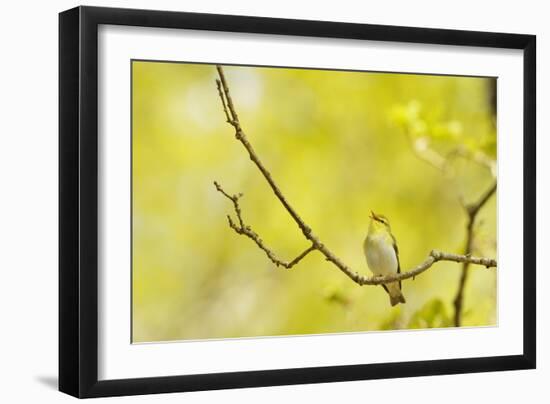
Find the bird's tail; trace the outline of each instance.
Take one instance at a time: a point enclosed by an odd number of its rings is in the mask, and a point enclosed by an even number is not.
[[[394,306],[400,303],[406,303],[406,301],[402,293],[400,292],[399,294],[394,296],[390,296],[390,302],[392,306]]]
[[[398,284],[393,284],[391,285],[387,285],[390,286],[388,290],[390,298],[390,302],[391,306],[394,306],[400,303],[406,303],[406,301],[404,297]]]

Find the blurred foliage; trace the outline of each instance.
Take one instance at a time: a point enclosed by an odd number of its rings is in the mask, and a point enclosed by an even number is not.
[[[250,240],[234,233],[228,226],[226,216],[233,208],[214,188],[213,181],[218,179],[229,193],[244,192],[241,202],[245,219],[280,257],[291,258],[308,246],[297,227],[248,158],[225,119],[215,85],[215,67],[208,65],[133,61],[132,105],[133,151],[133,342],[366,331],[386,329],[448,327],[461,267],[456,263],[441,262],[414,280],[402,282],[407,304],[392,308],[382,287],[359,287],[315,252],[290,271],[276,268]],[[227,66],[225,71],[241,123],[257,152],[293,206],[318,235],[339,257],[359,272],[369,274],[361,246],[368,227],[370,209],[388,216],[400,248],[401,266],[405,271],[423,260],[431,249],[462,253],[464,245],[466,220],[455,190],[438,171],[415,156],[407,136],[418,138],[444,155],[459,147],[496,159],[496,133],[491,102],[492,79],[440,76]],[[464,326],[496,324],[496,271],[472,268],[465,293]],[[459,186],[467,199],[475,200],[492,181],[491,173],[468,159],[452,159]],[[496,256],[496,198],[492,198],[478,217],[475,254]]]
[[[411,328],[437,328],[452,326],[452,319],[447,313],[445,305],[441,299],[433,299],[425,304],[424,306],[411,316],[408,327]]]

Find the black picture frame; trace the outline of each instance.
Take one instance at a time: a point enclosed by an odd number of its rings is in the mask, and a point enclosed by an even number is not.
[[[317,21],[142,10],[87,7],[77,7],[59,14],[59,390],[80,398],[283,385],[495,371],[536,368],[536,201],[535,125],[536,117],[536,37],[532,35],[463,31]],[[98,377],[98,97],[98,28],[99,24],[284,35],[381,41],[516,49],[523,50],[524,71],[523,110],[524,127],[523,252],[523,351],[521,355],[322,367],[188,375],[100,381]]]

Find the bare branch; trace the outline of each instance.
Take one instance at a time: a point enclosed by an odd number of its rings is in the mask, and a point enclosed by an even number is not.
[[[456,183],[455,172],[450,169],[450,161],[454,158],[459,157],[467,159],[489,170],[494,179],[496,176],[496,163],[493,161],[482,152],[470,151],[460,146],[456,148],[446,155],[441,154],[430,146],[428,136],[424,134],[424,136],[414,137],[406,127],[404,130],[412,150],[417,157],[438,170],[447,178],[454,183],[454,188],[459,202],[465,211],[468,217],[468,221],[466,227],[467,234],[464,252],[465,256],[469,256],[472,252],[474,241],[474,234],[473,230],[475,221],[478,213],[496,191],[497,185],[496,180],[480,198],[474,203],[468,204]],[[456,296],[454,300],[454,306],[455,310],[454,323],[457,327],[461,325],[461,315],[463,304],[464,290],[467,279],[469,267],[474,262],[466,261],[461,261],[463,265]]]
[[[487,202],[490,198],[496,191],[497,187],[496,180],[479,199],[478,201],[472,204],[467,205],[467,209],[468,215],[474,219],[477,215],[479,211]]]
[[[222,93],[222,89],[220,80],[216,80],[217,87],[219,96],[222,102],[224,112],[226,116],[226,121],[231,124],[233,125],[233,120],[230,116],[226,105],[225,98],[224,94]]]
[[[434,250],[429,254],[437,261],[450,261],[460,263],[466,263],[484,266],[487,268],[497,267],[497,260],[483,257],[477,257],[469,255],[465,255],[448,253],[441,252]]]
[[[313,246],[323,254],[327,260],[331,262],[349,277],[354,280],[359,279],[360,275],[353,271],[346,265],[322,243],[313,233],[311,229],[303,220],[287,200],[273,179],[271,174],[265,167],[255,152],[242,129],[232,101],[224,73],[220,65],[216,67],[220,78],[220,82],[227,105],[233,121],[232,125],[235,127],[235,137],[240,141],[247,151],[250,158],[260,171],[277,197],[301,230],[306,239],[312,242]]]
[[[233,203],[238,222],[237,224],[228,216],[229,226],[237,233],[246,236],[255,242],[260,249],[264,251],[270,260],[277,266],[282,266],[286,268],[291,268],[299,262],[312,251],[317,250],[324,255],[325,259],[333,264],[358,285],[379,285],[412,278],[427,270],[438,261],[450,261],[481,265],[488,267],[497,267],[496,261],[490,259],[432,251],[425,261],[408,272],[384,277],[366,277],[354,271],[323,244],[290,204],[272,177],[271,173],[267,170],[257,155],[242,129],[230,93],[222,67],[217,65],[217,69],[220,79],[216,80],[218,91],[228,123],[234,127],[236,139],[242,144],[247,151],[250,158],[265,178],[273,192],[293,219],[307,240],[311,241],[311,246],[290,262],[280,260],[265,244],[256,232],[249,226],[244,223],[239,203],[239,199],[243,194],[231,195],[224,190],[219,183],[214,182],[215,188]]]
[[[468,216],[466,246],[464,252],[464,256],[468,256],[472,252],[474,240],[474,234],[473,230],[475,221],[478,213],[496,191],[497,185],[496,180],[481,197],[474,203],[470,204],[466,204],[463,194],[457,191],[457,198],[463,208]],[[440,171],[445,176],[454,181],[454,173],[449,172],[447,159],[441,155],[436,150],[431,149],[423,137],[414,140],[411,135],[407,133],[412,149],[417,157],[423,160]],[[475,263],[470,261],[456,261],[463,263],[462,270],[457,293],[454,302],[455,314],[454,319],[454,323],[457,327],[461,325],[461,317],[464,295],[464,290],[468,275],[470,264]],[[450,153],[448,157],[454,157],[455,154],[464,158],[468,158],[489,169],[494,178],[496,175],[496,165],[484,156],[480,154],[466,154],[464,150],[457,149]]]
[[[239,200],[244,194],[230,195],[224,190],[219,183],[214,182],[215,188],[228,199],[232,201],[237,218],[238,224],[234,222],[230,215],[227,216],[230,227],[237,233],[246,236],[254,241],[261,250],[263,250],[270,260],[277,266],[282,266],[285,268],[290,269],[299,262],[307,255],[311,252],[316,249],[314,245],[312,245],[291,261],[284,261],[278,258],[272,250],[266,246],[264,242],[257,233],[253,231],[251,227],[245,224],[242,215],[239,203]]]
[[[497,262],[493,259],[448,253],[441,252],[433,249],[426,260],[414,268],[406,272],[389,276],[381,277],[362,277],[358,281],[359,284],[364,285],[377,285],[384,284],[416,277],[428,269],[437,262],[442,261],[460,262],[464,263],[480,265],[490,268],[497,266]]]
[[[354,282],[360,285],[379,285],[407,279],[415,277],[428,269],[437,262],[442,261],[449,261],[454,262],[480,265],[489,268],[497,266],[497,262],[493,259],[448,253],[432,250],[425,261],[409,271],[389,276],[381,277],[368,277],[355,273],[348,268],[349,276]],[[234,208],[239,224],[235,223],[232,218],[228,215],[229,226],[237,233],[246,236],[254,241],[266,254],[271,261],[277,266],[281,266],[290,269],[309,253],[317,249],[315,244],[312,245],[293,260],[289,262],[283,261],[277,258],[275,254],[268,248],[259,236],[250,226],[245,224],[242,218],[242,214],[239,203],[239,199],[244,195],[240,194],[236,195],[231,195],[224,190],[219,183],[214,182],[215,188],[228,199],[233,202]]]
[[[238,129],[239,127],[239,121],[238,116],[234,107],[233,104],[222,68],[221,66],[217,66],[218,73],[220,78],[217,82],[218,91],[220,92],[220,95],[224,104],[224,109],[227,116],[227,108],[225,104],[224,97],[227,102],[227,105],[231,114],[231,118],[229,119],[230,123]],[[223,90],[224,94],[222,96],[220,86]]]
[[[468,255],[472,253],[474,242],[474,224],[480,209],[487,203],[491,196],[495,194],[497,187],[496,180],[485,193],[481,196],[477,202],[467,205],[463,205],[468,216],[468,220],[466,228],[467,232],[465,252]],[[461,325],[462,319],[462,312],[464,296],[464,291],[470,266],[470,262],[463,262],[462,269],[457,292],[453,304],[455,309],[454,320],[454,324],[457,328]]]

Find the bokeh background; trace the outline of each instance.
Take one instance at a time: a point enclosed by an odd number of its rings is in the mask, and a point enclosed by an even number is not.
[[[392,308],[382,286],[357,286],[318,253],[312,253],[291,270],[277,269],[253,242],[229,229],[225,215],[233,213],[231,203],[216,191],[212,181],[219,181],[229,193],[245,193],[241,201],[244,219],[281,258],[292,259],[309,245],[249,158],[225,118],[215,84],[216,70],[214,65],[141,61],[132,61],[133,216],[132,339],[138,342],[349,332],[453,326],[453,299],[458,287],[461,264],[440,262],[416,279],[402,282],[407,304]],[[223,67],[240,120],[248,138],[292,205],[329,248],[356,271],[370,275],[361,247],[368,228],[370,209],[388,216],[399,246],[402,271],[409,269],[423,261],[431,249],[460,253],[464,250],[467,218],[457,196],[473,202],[494,182],[493,172],[467,156],[496,163],[495,79],[483,78],[227,66]],[[497,270],[474,266],[470,269],[464,297],[463,326],[485,326],[497,324]],[[496,257],[496,196],[481,210],[475,227],[474,254]],[[445,156],[448,176],[418,157],[414,146]]]

